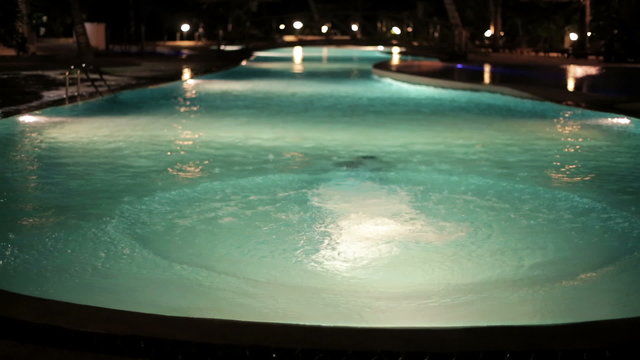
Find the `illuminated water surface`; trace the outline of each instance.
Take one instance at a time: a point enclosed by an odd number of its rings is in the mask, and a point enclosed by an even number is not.
[[[85,304],[162,314],[278,322],[366,326],[443,326],[569,322],[640,315],[640,292],[639,125],[638,119],[486,93],[458,91],[411,85],[372,76],[371,64],[391,58],[383,53],[353,49],[291,48],[263,52],[245,65],[229,71],[194,79],[186,68],[181,82],[144,90],[131,91],[93,101],[0,121],[0,287],[10,291]]]

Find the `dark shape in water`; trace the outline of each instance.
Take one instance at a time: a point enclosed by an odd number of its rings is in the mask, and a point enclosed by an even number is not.
[[[335,163],[336,166],[346,169],[361,169],[373,171],[380,170],[385,167],[385,163],[380,159],[376,156],[370,155],[362,155],[364,156],[359,156],[347,161],[343,161]]]

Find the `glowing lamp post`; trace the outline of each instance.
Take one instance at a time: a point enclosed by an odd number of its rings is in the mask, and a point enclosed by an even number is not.
[[[295,30],[299,30],[303,28],[304,24],[300,21],[294,21],[292,25]]]
[[[573,32],[572,31],[569,35],[569,39],[572,41],[577,41],[579,37],[577,33]]]
[[[191,28],[189,24],[185,23],[180,26],[180,29],[183,33],[183,40],[186,40],[187,38],[187,33],[190,29]]]

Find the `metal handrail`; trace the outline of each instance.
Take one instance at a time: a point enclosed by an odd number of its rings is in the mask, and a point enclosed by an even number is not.
[[[80,74],[81,73],[80,69],[74,68],[76,67],[72,65],[65,73],[65,103],[69,104],[69,85],[70,81],[69,77],[74,71],[76,75],[76,100],[78,100],[80,96],[81,77]]]
[[[96,84],[94,80],[90,75],[90,70],[93,69],[100,79],[104,84],[109,92],[113,92],[111,88],[105,79],[100,69],[93,66],[84,63],[79,66],[73,65],[69,67],[69,68],[65,73],[65,101],[68,105],[69,101],[69,92],[70,78],[75,72],[76,78],[76,101],[78,101],[80,97],[81,77],[81,73],[84,73],[85,76],[90,82],[93,87],[98,95],[102,96],[102,93]]]

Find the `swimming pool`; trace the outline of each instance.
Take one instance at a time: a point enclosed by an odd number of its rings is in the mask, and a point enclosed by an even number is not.
[[[386,54],[359,49],[310,47],[259,52],[247,65],[192,80],[186,68],[183,81],[0,121],[0,289],[69,302],[159,314],[286,323],[389,327],[415,327],[558,323],[639,316],[640,219],[637,157],[640,153],[638,119],[487,93],[442,89],[407,84],[371,75],[371,64],[388,59]]]

